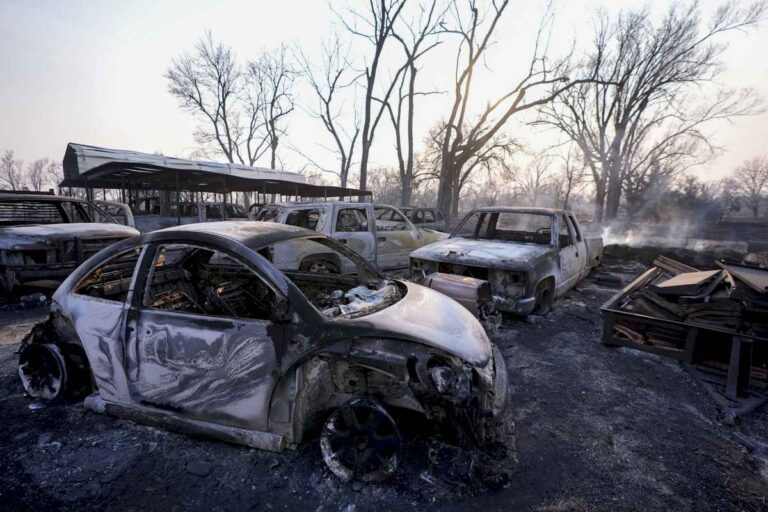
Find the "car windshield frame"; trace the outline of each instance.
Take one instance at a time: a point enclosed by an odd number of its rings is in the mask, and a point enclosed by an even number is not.
[[[482,210],[473,210],[467,214],[453,231],[449,238],[464,238],[470,240],[507,242],[543,246],[553,246],[554,243],[551,228],[553,220],[553,214],[546,212],[523,210],[494,210],[490,211]],[[496,226],[500,216],[505,214],[516,215],[524,215],[546,217],[550,226],[549,232],[546,243],[534,241],[533,235],[530,240],[515,240],[485,236],[481,236],[481,232],[487,234],[491,227],[496,231]],[[467,234],[460,232],[466,223],[475,215],[480,216],[472,235]],[[517,233],[529,233],[524,231],[509,231]],[[544,232],[540,235],[544,241]],[[478,223],[482,229],[477,228]]]

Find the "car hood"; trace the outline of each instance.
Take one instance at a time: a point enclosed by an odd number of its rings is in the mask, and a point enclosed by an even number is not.
[[[473,365],[485,365],[491,356],[492,350],[490,342],[482,326],[472,313],[452,299],[431,289],[411,283],[398,281],[407,287],[407,292],[401,300],[381,310],[362,317],[346,320],[352,324],[358,324],[372,330],[374,336],[390,337],[410,340],[445,351]]]
[[[31,244],[31,245],[70,240],[74,238],[96,238],[119,237],[126,238],[139,235],[137,230],[124,225],[108,223],[68,223],[66,224],[31,225],[0,228],[0,248],[8,249],[18,245]]]
[[[439,241],[423,247],[411,253],[412,258],[484,267],[516,270],[529,268],[554,250],[548,246],[510,242],[482,240],[471,240],[458,237]]]

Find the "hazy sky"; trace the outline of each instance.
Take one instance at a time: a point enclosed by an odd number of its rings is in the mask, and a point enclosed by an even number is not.
[[[163,76],[172,58],[191,47],[208,28],[216,37],[234,49],[241,61],[254,58],[263,50],[285,43],[302,47],[311,57],[336,23],[332,11],[323,0],[237,1],[166,0],[160,1],[0,0],[0,150],[13,149],[25,161],[45,156],[61,161],[67,141],[110,147],[185,156],[195,149],[192,133],[197,121],[178,108]],[[498,43],[490,53],[478,86],[490,97],[514,80],[530,55],[533,32],[539,21],[544,2],[513,0],[499,33]],[[768,100],[768,21],[755,30],[728,35],[730,43],[725,62],[728,70],[719,78],[722,85],[730,87],[754,87]],[[745,158],[768,153],[768,113],[708,127],[715,143],[726,148],[726,154],[698,172],[704,176],[720,176]],[[592,36],[591,17],[598,6],[609,11],[646,4],[635,0],[610,1],[571,0],[558,2],[551,53],[565,50],[573,40],[585,43]],[[288,143],[326,164],[332,165],[332,157],[321,148],[329,142],[319,123],[300,109],[290,119]],[[453,74],[448,42],[426,64],[420,78],[423,89],[446,89]],[[445,112],[449,94],[433,96],[419,105],[417,132],[421,136]],[[388,124],[382,123],[373,157],[374,165],[393,165],[395,161]],[[529,137],[533,146],[550,136],[539,136],[517,122],[508,129]],[[302,157],[283,150],[287,167],[298,168],[307,163]],[[354,40],[353,50],[360,58],[369,49],[361,40]],[[311,99],[304,87],[298,89],[305,103]],[[705,0],[705,6],[710,9],[717,2]],[[658,9],[668,2],[652,3]]]

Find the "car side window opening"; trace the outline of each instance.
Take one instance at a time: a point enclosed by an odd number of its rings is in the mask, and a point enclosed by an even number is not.
[[[141,247],[137,247],[117,255],[111,258],[88,274],[76,287],[74,293],[117,302],[125,302],[141,251]]]
[[[368,231],[368,220],[366,212],[364,208],[346,208],[339,210],[337,217],[335,231],[340,232],[364,232]]]
[[[572,245],[572,239],[568,224],[567,224],[565,216],[559,214],[559,221],[558,240],[560,248],[564,248]]]
[[[315,231],[321,231],[325,223],[325,219],[327,210],[323,208],[323,209],[314,208],[310,209],[294,210],[289,213],[284,224],[301,227]]]
[[[396,284],[381,274],[360,256],[334,241],[324,238],[302,238],[275,243],[258,251],[292,281],[310,303],[323,315],[328,318],[344,317],[351,318],[365,315],[384,308],[402,298],[402,292]]]
[[[55,224],[71,222],[68,215],[65,211],[60,202],[50,201],[16,200],[0,200],[0,226],[12,226],[42,224]]]
[[[423,218],[423,222],[426,223],[432,223],[436,221],[434,214],[431,210],[425,210],[422,212]]]
[[[404,217],[397,211],[391,208],[375,208],[374,212],[377,219],[379,219],[376,224],[376,231],[401,231],[409,229],[408,224]]]
[[[158,248],[146,287],[143,302],[145,307],[158,310],[205,315],[267,320],[271,318],[276,293],[262,278],[238,260],[223,252],[188,244],[168,244]]]
[[[576,240],[580,242],[582,241],[582,234],[581,234],[579,226],[575,219],[572,215],[569,215],[568,217],[576,237]]]
[[[261,210],[258,214],[256,218],[257,221],[268,222],[276,222],[279,214],[279,209],[272,207],[268,207]]]

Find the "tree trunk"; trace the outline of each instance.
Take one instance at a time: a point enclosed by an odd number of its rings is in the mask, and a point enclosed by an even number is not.
[[[402,180],[401,187],[401,197],[400,202],[401,206],[411,206],[410,204],[412,192],[412,177],[409,175],[405,175]]]
[[[445,224],[444,228],[447,230],[450,222],[452,199],[451,194],[452,192],[450,171],[444,157],[441,165],[441,169],[438,187],[437,207],[443,216]]]
[[[602,225],[604,218],[605,190],[605,186],[603,182],[599,182],[595,184],[596,188],[594,204],[594,220],[596,224]]]
[[[607,189],[604,217],[607,220],[612,220],[617,217],[620,203],[622,188],[620,169],[613,165],[609,171]]]
[[[359,189],[365,190],[367,185],[367,172],[369,153],[370,145],[366,138],[366,130],[364,130],[364,134],[362,142],[361,151],[360,175],[359,178]]]

